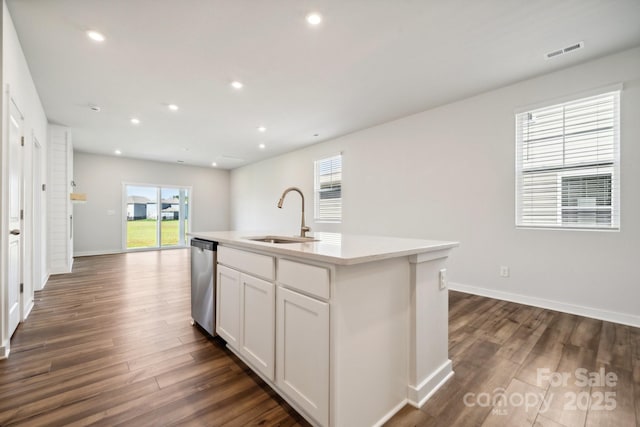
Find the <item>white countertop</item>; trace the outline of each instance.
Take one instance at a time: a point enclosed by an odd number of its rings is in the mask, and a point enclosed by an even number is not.
[[[218,232],[192,232],[187,234],[191,237],[214,241],[223,244],[268,252],[276,254],[287,255],[341,265],[349,265],[423,253],[452,248],[458,246],[458,242],[415,239],[316,232],[307,234],[320,241],[299,243],[270,243],[248,240],[247,237],[273,235],[295,237],[290,233],[259,232],[241,231],[222,231]]]

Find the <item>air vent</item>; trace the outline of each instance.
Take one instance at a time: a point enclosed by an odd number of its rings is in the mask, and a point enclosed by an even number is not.
[[[584,47],[584,42],[579,42],[561,49],[550,52],[546,54],[545,55],[545,59],[549,59],[569,53],[580,49]]]
[[[223,155],[216,158],[219,160],[221,160],[227,162],[234,162],[239,163],[244,162],[244,159],[242,158],[231,156],[225,155]]]

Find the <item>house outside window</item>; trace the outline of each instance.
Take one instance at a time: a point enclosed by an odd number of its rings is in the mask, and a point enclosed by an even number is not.
[[[619,109],[620,89],[599,94],[522,112],[516,114],[516,226],[567,229],[601,229],[618,230],[620,225],[620,209],[619,150],[620,142]]]
[[[314,170],[315,182],[314,186],[315,212],[315,220],[319,222],[341,222],[342,218],[342,156],[339,155],[329,158],[318,160],[314,162]]]

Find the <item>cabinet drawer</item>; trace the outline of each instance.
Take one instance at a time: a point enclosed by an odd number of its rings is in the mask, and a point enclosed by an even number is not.
[[[224,246],[218,246],[217,261],[222,264],[229,266],[250,274],[270,280],[275,280],[275,265],[274,258],[270,256],[258,254]]]
[[[305,293],[325,299],[329,299],[330,295],[330,274],[327,268],[282,259],[279,261],[278,272],[278,279],[279,283],[291,288],[299,290]]]

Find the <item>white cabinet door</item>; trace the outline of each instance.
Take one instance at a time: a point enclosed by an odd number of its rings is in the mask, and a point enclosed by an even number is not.
[[[280,287],[277,288],[277,385],[321,425],[328,425],[329,411],[329,304]]]
[[[274,284],[245,274],[241,274],[241,317],[240,352],[257,370],[271,380],[274,381],[275,359],[275,297]]]
[[[238,349],[240,340],[240,275],[238,271],[219,265],[217,265],[217,274],[216,331],[227,343],[231,347]]]

